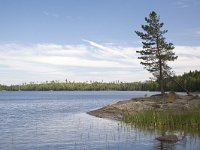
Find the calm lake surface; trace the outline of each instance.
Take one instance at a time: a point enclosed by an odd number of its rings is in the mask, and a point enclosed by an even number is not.
[[[67,91],[57,92],[53,91],[45,92],[12,92],[2,91],[0,94],[0,150],[71,150],[131,150],[161,150],[165,149],[176,150],[200,150],[200,138],[197,136],[186,135],[184,139],[174,144],[172,143],[161,143],[154,138],[161,135],[160,133],[153,131],[143,131],[120,122],[106,119],[98,118],[86,114],[86,112],[120,100],[125,100],[134,97],[140,97],[146,94],[151,95],[155,93],[149,92],[100,91],[96,92],[92,91],[85,92],[75,91]]]

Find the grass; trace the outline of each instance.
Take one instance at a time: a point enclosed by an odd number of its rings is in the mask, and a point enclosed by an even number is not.
[[[163,131],[184,131],[197,134],[200,134],[200,106],[197,110],[197,108],[189,111],[166,111],[150,110],[146,110],[133,115],[127,114],[124,115],[123,121],[127,122],[125,123],[130,123],[136,127],[148,129],[157,129]]]

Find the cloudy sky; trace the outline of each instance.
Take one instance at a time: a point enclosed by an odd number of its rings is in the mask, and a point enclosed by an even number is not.
[[[168,30],[166,37],[168,42],[172,42],[175,46],[175,53],[179,56],[178,60],[170,64],[177,75],[192,70],[200,70],[200,0],[173,0],[163,1],[151,0],[151,2],[144,0],[36,0],[32,1],[22,0],[0,0],[0,84],[19,84],[32,81],[36,82],[56,80],[65,81],[66,78],[72,81],[87,81],[92,80],[109,82],[110,81],[119,80],[127,82],[148,80],[151,76],[140,64],[136,50],[140,50],[142,45],[140,40],[134,32],[136,30],[141,30],[141,24],[144,24],[144,17],[148,16],[149,12],[153,10],[160,14],[161,21],[165,23],[164,28]]]

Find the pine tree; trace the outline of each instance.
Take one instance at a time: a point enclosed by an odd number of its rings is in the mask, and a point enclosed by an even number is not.
[[[137,58],[142,59],[141,64],[145,66],[144,68],[146,69],[154,75],[157,79],[159,81],[161,93],[164,94],[164,83],[163,81],[165,77],[169,74],[171,69],[168,65],[167,62],[176,60],[178,58],[173,51],[174,47],[172,43],[167,43],[165,40],[164,34],[167,33],[167,30],[161,30],[162,26],[163,28],[164,23],[160,22],[160,18],[161,17],[157,16],[156,12],[152,11],[149,15],[149,18],[145,17],[145,22],[146,20],[147,25],[143,25],[141,26],[144,31],[144,32],[135,31],[136,34],[142,39],[143,49],[139,51],[135,51],[141,55],[141,56]]]

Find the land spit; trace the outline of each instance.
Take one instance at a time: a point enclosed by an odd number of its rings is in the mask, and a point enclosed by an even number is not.
[[[194,109],[200,106],[200,98],[197,94],[196,96],[192,95],[179,95],[173,92],[170,93],[162,95],[153,95],[150,97],[135,98],[130,100],[121,101],[111,104],[108,105],[102,108],[88,112],[87,113],[94,116],[102,118],[106,118],[114,120],[122,120],[124,115],[127,114],[133,115],[142,111],[147,110],[153,109],[154,110],[167,111],[171,110],[180,111],[185,111]]]

